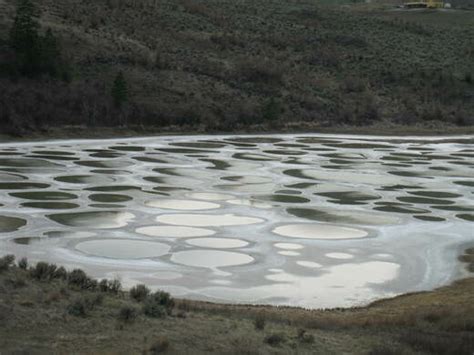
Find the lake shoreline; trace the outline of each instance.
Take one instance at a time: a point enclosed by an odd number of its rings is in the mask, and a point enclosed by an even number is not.
[[[408,135],[417,136],[441,136],[464,135],[474,134],[474,126],[459,127],[425,126],[405,126],[399,125],[387,126],[383,125],[365,126],[345,126],[323,127],[311,125],[305,126],[299,125],[280,129],[267,129],[257,126],[242,130],[218,131],[207,131],[203,129],[186,129],[182,130],[171,127],[162,128],[148,127],[126,127],[122,128],[114,127],[103,127],[69,126],[49,129],[44,131],[34,131],[30,133],[26,133],[20,136],[0,133],[0,143],[68,139],[97,139],[130,138],[162,136],[230,135],[260,135],[283,134],[342,134],[378,135],[399,137]]]
[[[22,266],[20,261],[19,266],[2,264],[0,270],[0,283],[2,287],[0,294],[0,349],[10,353],[21,351],[40,353],[63,352],[88,353],[139,353],[154,354],[160,352],[180,354],[189,352],[203,354],[211,352],[237,354],[309,354],[317,352],[326,353],[385,354],[446,353],[469,354],[473,345],[474,307],[471,296],[474,291],[474,278],[469,277],[431,291],[410,293],[375,301],[366,306],[317,310],[285,306],[239,305],[175,299],[168,314],[151,315],[145,311],[146,302],[138,300],[128,291],[93,291],[81,284],[71,284],[70,279],[53,276],[38,277],[37,267]],[[466,255],[474,256],[472,247]],[[41,271],[48,273],[49,267]]]

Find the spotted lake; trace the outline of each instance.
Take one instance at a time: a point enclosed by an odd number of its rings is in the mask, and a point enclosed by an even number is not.
[[[326,135],[275,135],[271,136],[190,136],[105,140],[87,140],[0,144],[0,253],[57,263],[70,268],[80,267],[95,277],[119,278],[126,287],[139,283],[169,291],[175,296],[224,302],[279,304],[319,308],[360,305],[375,299],[412,291],[431,289],[464,276],[467,272],[457,258],[463,249],[474,244],[474,136],[439,138],[346,136]]]

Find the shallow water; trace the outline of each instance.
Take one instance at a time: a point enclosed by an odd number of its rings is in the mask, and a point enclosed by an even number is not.
[[[430,289],[464,276],[466,272],[456,258],[463,249],[474,244],[474,156],[472,152],[474,137],[431,138],[318,135],[276,135],[272,136],[192,136],[0,144],[0,254],[13,253],[33,261],[45,260],[70,267],[81,267],[95,277],[119,278],[126,287],[142,282],[153,288],[165,289],[175,296],[223,302],[281,304],[316,308],[360,305],[376,299],[402,293]]]

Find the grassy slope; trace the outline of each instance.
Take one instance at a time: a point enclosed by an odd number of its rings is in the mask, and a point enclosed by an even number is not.
[[[474,348],[474,305],[471,300],[474,289],[474,278],[469,278],[431,292],[416,293],[379,301],[362,308],[326,310],[308,310],[286,307],[223,305],[183,300],[176,300],[176,305],[171,315],[161,318],[150,318],[140,313],[137,318],[130,321],[120,320],[118,316],[120,308],[127,306],[140,310],[141,304],[131,299],[128,293],[111,294],[94,291],[81,291],[61,280],[39,281],[32,277],[30,272],[14,266],[0,272],[0,349],[8,353],[138,353],[147,353],[159,339],[165,339],[170,345],[166,352],[197,354],[210,352],[232,354],[311,354],[315,353],[326,354],[352,353],[359,354],[404,354],[427,353],[463,355],[471,353]],[[67,308],[78,299],[94,299],[95,306],[83,316],[72,316]],[[470,248],[461,258],[473,272],[474,249]],[[264,330],[256,330],[254,323],[257,317],[265,318]],[[276,333],[281,343],[271,345],[264,339]],[[305,336],[301,338],[301,330],[305,331]]]
[[[13,84],[1,79],[8,100],[3,101],[14,120],[32,128],[57,124],[94,124],[107,125],[138,124],[164,126],[175,125],[200,125],[206,129],[230,130],[260,122],[270,98],[274,98],[281,109],[280,119],[266,125],[278,129],[288,125],[331,126],[340,124],[365,125],[380,121],[413,124],[441,121],[445,124],[471,124],[474,111],[474,84],[465,81],[467,75],[474,72],[474,31],[472,11],[434,12],[403,12],[389,11],[377,5],[325,6],[313,1],[253,0],[234,1],[147,0],[140,1],[124,0],[37,0],[43,10],[42,27],[51,27],[60,36],[76,71],[76,79],[71,85],[23,82]],[[108,95],[110,84],[118,70],[124,70],[133,94],[133,101],[139,109],[120,114],[111,109]],[[2,9],[6,15],[0,19],[0,37],[6,38],[13,14],[13,0],[3,0]],[[29,110],[14,101],[22,95],[31,103]],[[30,92],[41,92],[39,99]]]

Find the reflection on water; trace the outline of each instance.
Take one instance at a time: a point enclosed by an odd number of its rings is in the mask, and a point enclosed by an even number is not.
[[[474,168],[472,148],[474,137],[428,138],[403,138],[321,135],[281,135],[277,136],[226,136],[162,137],[100,141],[78,141],[13,144],[0,144],[0,251],[35,260],[45,260],[73,267],[81,267],[96,277],[120,277],[127,287],[139,282],[170,291],[174,295],[217,301],[282,304],[310,307],[326,307],[358,305],[380,297],[437,287],[463,275],[465,271],[456,258],[465,244],[474,240]]]

